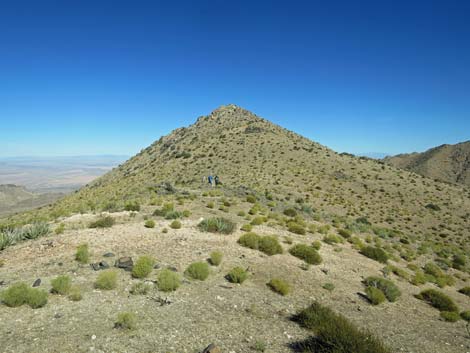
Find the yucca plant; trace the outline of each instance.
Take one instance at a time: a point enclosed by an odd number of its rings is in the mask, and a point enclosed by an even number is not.
[[[27,226],[22,229],[22,238],[25,239],[35,239],[46,235],[49,234],[50,230],[49,224],[44,222],[38,222]]]

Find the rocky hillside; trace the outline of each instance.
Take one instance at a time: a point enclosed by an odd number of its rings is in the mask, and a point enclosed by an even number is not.
[[[470,141],[468,141],[452,145],[446,144],[433,148],[421,153],[402,154],[384,158],[384,162],[395,167],[409,170],[429,178],[449,183],[455,183],[462,184],[466,186],[470,186]]]

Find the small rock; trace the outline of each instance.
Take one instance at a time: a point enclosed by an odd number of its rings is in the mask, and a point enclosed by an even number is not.
[[[93,340],[97,339],[96,338],[96,335],[92,335],[91,338]]]
[[[90,265],[94,271],[99,271],[100,269],[100,264],[98,263],[94,263],[90,264]]]
[[[156,269],[160,269],[161,265],[159,264],[155,264],[153,268]]]
[[[61,266],[63,266],[63,264],[64,263],[60,262],[56,265]]]
[[[63,314],[61,313],[55,313],[54,317],[55,319],[59,319],[63,317]]]
[[[178,272],[177,268],[173,266],[170,266],[166,268],[169,269],[169,270],[174,272]]]
[[[105,270],[103,269],[108,269],[110,267],[107,262],[103,261],[102,260],[99,264],[100,269]]]
[[[0,286],[6,285],[5,284],[6,282],[2,280],[0,282]]]
[[[131,257],[120,257],[115,263],[115,267],[121,268],[126,270],[127,271],[133,270],[132,269],[133,265],[133,261]]]
[[[211,344],[205,348],[202,352],[203,353],[221,353],[221,349],[217,346],[215,344]]]
[[[327,268],[322,268],[321,271],[326,275],[330,274],[329,273],[329,269]]]
[[[39,278],[37,279],[36,279],[32,285],[32,287],[37,287],[41,285],[41,279]]]
[[[102,256],[105,257],[113,257],[116,255],[113,253],[109,252],[107,253],[106,253]]]

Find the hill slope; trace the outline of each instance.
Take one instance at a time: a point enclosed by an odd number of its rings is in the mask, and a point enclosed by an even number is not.
[[[409,170],[421,175],[449,183],[457,183],[470,186],[470,141],[468,141],[452,145],[445,144],[428,150],[422,153],[402,154],[384,158],[384,162],[395,167]]]

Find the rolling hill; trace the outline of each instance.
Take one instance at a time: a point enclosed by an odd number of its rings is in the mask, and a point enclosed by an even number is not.
[[[446,144],[432,148],[424,152],[420,153],[403,154],[387,157],[382,160],[386,163],[393,166],[411,171],[429,178],[449,183],[461,184],[470,187],[470,141],[464,142],[452,145]]]

